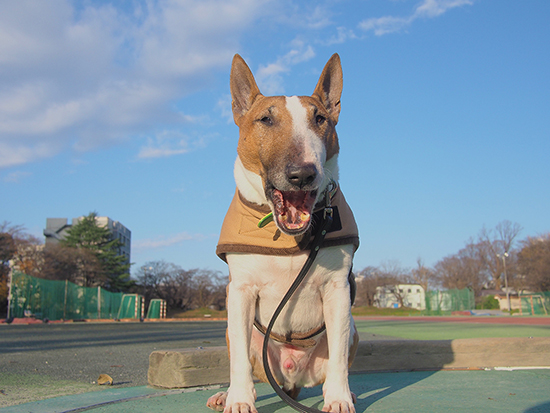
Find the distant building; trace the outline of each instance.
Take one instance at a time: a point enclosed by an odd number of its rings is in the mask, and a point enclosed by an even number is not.
[[[131,244],[131,231],[119,222],[113,220],[108,217],[96,217],[96,221],[99,226],[108,228],[113,236],[114,239],[118,239],[122,245],[119,247],[119,255],[125,256],[128,263],[130,262]],[[72,218],[72,224],[68,224],[68,218],[47,218],[46,228],[43,232],[45,237],[45,245],[54,245],[58,243],[67,236],[67,232],[72,226],[76,224],[85,217]]]
[[[392,285],[380,286],[376,288],[376,292],[374,297],[375,305],[380,308],[397,308],[404,307],[422,310],[426,309],[425,298],[425,292],[423,287],[418,284],[401,284],[397,285]]]
[[[508,305],[508,299],[505,292],[502,292],[502,293],[494,295],[494,298],[499,301],[499,306],[500,310],[506,311],[510,311],[510,309]],[[510,301],[511,309],[513,310],[517,310],[521,309],[521,300],[517,293],[512,293],[514,294],[510,294]]]

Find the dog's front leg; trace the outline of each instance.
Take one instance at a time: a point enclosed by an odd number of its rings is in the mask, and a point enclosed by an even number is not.
[[[348,363],[351,331],[352,327],[350,291],[346,273],[330,282],[323,298],[323,309],[327,331],[329,357],[326,367],[326,379],[322,389],[325,401],[323,412],[354,413],[353,397],[350,391],[348,380]]]
[[[224,413],[252,413],[257,411],[254,406],[256,395],[253,382],[252,369],[250,362],[250,342],[257,295],[257,290],[254,286],[236,281],[234,277],[228,286],[227,297],[228,321],[227,337],[230,357],[230,385],[227,394],[220,393],[215,396],[217,400],[209,400],[208,406],[218,411],[224,406]]]

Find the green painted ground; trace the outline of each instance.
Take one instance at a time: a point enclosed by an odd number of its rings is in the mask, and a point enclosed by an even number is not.
[[[546,370],[528,371],[450,371],[364,374],[350,376],[350,388],[358,397],[355,407],[358,413],[392,412],[413,413],[452,412],[541,413],[550,411],[550,371]],[[218,391],[213,389],[193,392],[169,391],[161,392],[145,387],[139,387],[91,393],[46,400],[34,403],[2,409],[2,413],[46,413],[72,411],[76,408],[97,413],[142,413],[159,412],[204,413],[213,412],[205,406],[207,398]],[[258,397],[256,405],[260,413],[291,413],[295,411],[286,405],[266,383],[255,385]],[[307,406],[319,409],[323,407],[322,391],[319,387],[302,390],[298,401]]]
[[[478,324],[457,322],[411,321],[405,319],[397,321],[387,320],[376,320],[374,321],[356,320],[356,325],[362,339],[369,339],[369,335],[389,337],[417,340],[445,340],[475,338],[503,338],[512,337],[516,338],[527,337],[550,337],[550,326],[538,326],[495,324],[488,324],[480,323]]]

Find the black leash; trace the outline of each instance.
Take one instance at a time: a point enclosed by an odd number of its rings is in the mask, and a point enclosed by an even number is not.
[[[333,222],[333,210],[330,205],[330,198],[329,191],[327,191],[326,200],[323,218],[312,243],[310,253],[305,263],[300,272],[275,311],[269,323],[264,336],[262,356],[264,369],[268,380],[270,384],[277,394],[290,406],[299,412],[306,413],[322,413],[320,410],[302,405],[286,394],[282,388],[280,388],[271,372],[268,361],[268,343],[271,332],[277,318],[286,304],[297,289],[307,274],[315,259],[322,243]]]

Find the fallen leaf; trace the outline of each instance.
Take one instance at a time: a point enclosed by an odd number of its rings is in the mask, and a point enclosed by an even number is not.
[[[98,379],[98,384],[100,385],[107,384],[111,385],[113,384],[113,380],[109,375],[105,374],[101,374]]]

